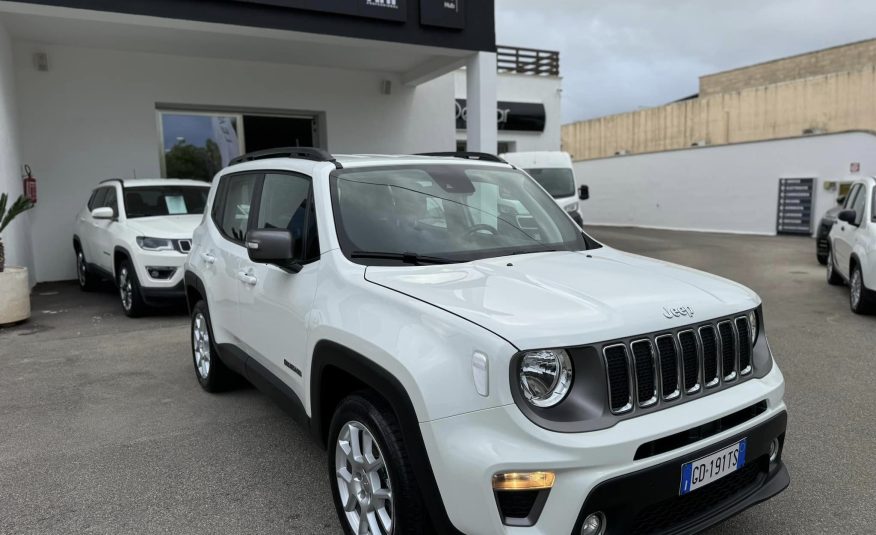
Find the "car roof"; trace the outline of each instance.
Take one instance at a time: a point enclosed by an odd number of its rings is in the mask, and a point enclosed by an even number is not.
[[[210,188],[210,183],[199,180],[191,179],[159,178],[151,178],[123,179],[110,179],[101,181],[101,185],[105,185],[111,182],[118,181],[122,183],[125,188],[134,187],[163,186],[192,186]]]

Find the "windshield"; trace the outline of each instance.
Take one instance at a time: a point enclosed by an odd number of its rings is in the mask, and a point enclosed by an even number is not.
[[[572,170],[568,168],[534,168],[525,170],[531,176],[550,194],[555,198],[571,197],[575,195],[575,184]]]
[[[126,187],[124,191],[124,198],[126,214],[128,218],[176,215],[203,214],[209,191],[209,187],[188,186],[144,186],[142,187]]]
[[[335,171],[332,176],[332,196],[337,229],[342,247],[347,257],[389,260],[387,254],[404,255],[408,263],[419,263],[420,257],[427,262],[457,261],[551,250],[584,250],[589,242],[564,212],[526,174],[510,169],[456,165],[424,165],[342,170]]]

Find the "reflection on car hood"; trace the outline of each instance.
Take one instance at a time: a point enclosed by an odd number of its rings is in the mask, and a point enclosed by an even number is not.
[[[368,266],[365,276],[366,280],[422,300],[474,322],[499,335],[521,349],[579,345],[666,329],[739,312],[756,307],[760,301],[752,291],[731,281],[699,271],[603,247],[593,251],[537,253],[480,260],[459,264],[428,266]]]
[[[199,225],[203,217],[201,214],[187,215],[161,216],[128,219],[126,223],[129,228],[140,235],[149,237],[177,239],[191,239],[195,228]]]

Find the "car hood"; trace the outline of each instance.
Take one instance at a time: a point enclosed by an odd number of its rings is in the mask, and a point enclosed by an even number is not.
[[[157,238],[182,239],[191,239],[195,228],[200,224],[203,217],[200,213],[191,215],[161,216],[128,219],[127,222],[128,227],[140,235]]]
[[[528,349],[580,345],[667,329],[740,312],[756,307],[761,302],[754,292],[734,282],[696,270],[603,247],[592,251],[538,253],[480,260],[459,264],[427,266],[368,266],[365,275],[366,280],[431,304],[478,324],[504,338],[520,349]]]

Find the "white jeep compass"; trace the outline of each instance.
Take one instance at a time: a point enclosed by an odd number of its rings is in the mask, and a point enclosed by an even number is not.
[[[135,318],[146,312],[149,306],[184,297],[182,266],[190,249],[193,230],[201,222],[210,185],[202,181],[175,179],[110,179],[102,182],[92,193],[86,206],[79,212],[74,228],[73,244],[80,287],[87,292],[94,289],[102,278],[108,278],[116,283],[124,313]]]
[[[399,534],[435,532],[546,534],[690,533],[704,529],[782,491],[790,482],[782,457],[786,425],[783,378],[770,353],[758,296],[740,285],[712,275],[614,250],[589,238],[532,178],[504,162],[416,156],[334,156],[316,149],[287,149],[244,155],[216,176],[208,201],[209,215],[196,231],[184,278],[190,308],[195,377],[210,392],[224,388],[233,373],[243,375],[303,421],[328,452],[328,474],[338,515],[346,533]]]

